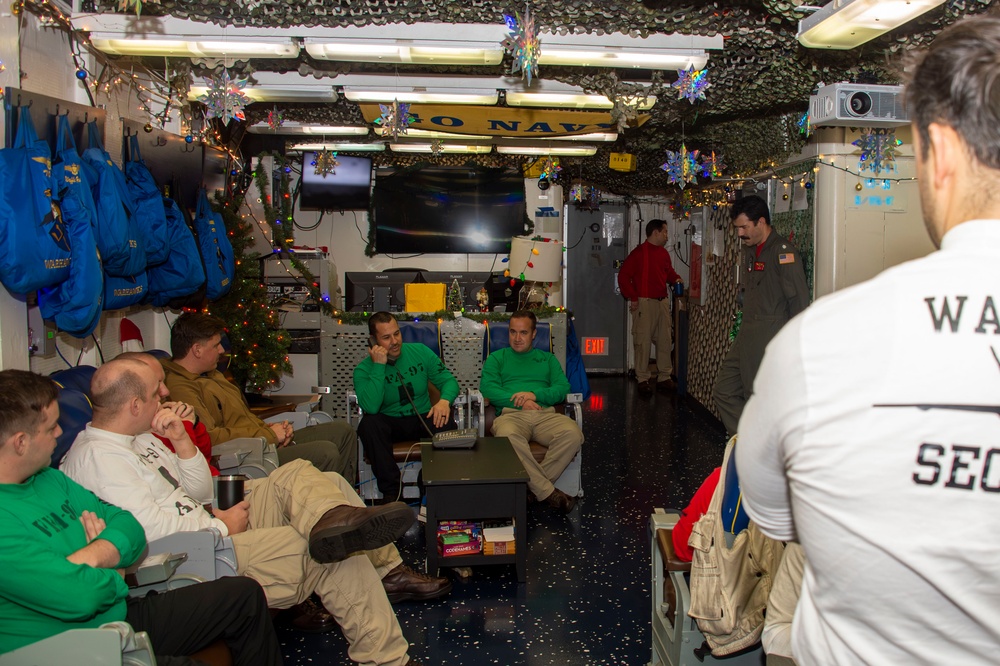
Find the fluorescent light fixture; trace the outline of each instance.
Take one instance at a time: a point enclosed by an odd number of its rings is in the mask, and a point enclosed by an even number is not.
[[[377,89],[361,89],[345,86],[344,95],[348,100],[356,102],[369,102],[390,103],[396,100],[403,103],[428,103],[451,104],[480,105],[495,105],[498,100],[498,92],[494,90],[471,90],[463,92],[427,89],[420,90],[391,88]]]
[[[518,107],[584,108],[611,109],[614,105],[610,99],[603,95],[563,93],[539,93],[507,91],[506,98],[508,105]],[[639,105],[639,110],[650,110],[656,102],[656,97],[651,95],[645,98]]]
[[[305,40],[306,51],[316,59],[361,62],[451,65],[496,65],[501,63],[504,51],[500,43],[505,34],[504,27],[497,25],[426,23],[405,24],[396,23],[386,25],[348,26],[325,29],[314,37],[308,35]]]
[[[263,134],[296,135],[337,136],[363,136],[368,135],[370,130],[367,126],[336,126],[303,124],[287,121],[275,129],[271,129],[267,122],[260,122],[249,127],[249,133]]]
[[[538,65],[598,66],[602,67],[656,69],[703,69],[708,61],[707,50],[723,50],[724,43],[721,35],[701,36],[674,34],[651,35],[644,38],[636,38],[623,33],[614,33],[602,35],[590,34],[570,34],[564,35],[544,32],[539,35],[541,45]]]
[[[799,22],[798,41],[806,47],[846,50],[856,47],[893,29],[942,4],[946,0],[835,0]]]
[[[436,139],[466,141],[491,141],[494,137],[486,135],[469,135],[433,130],[427,130],[409,127],[406,136],[411,138],[426,139]]]
[[[385,143],[381,142],[363,143],[332,143],[323,142],[319,143],[302,143],[293,145],[287,149],[293,151],[317,151],[328,150],[334,152],[383,152],[385,149]]]
[[[330,78],[320,79],[310,76],[304,76],[295,72],[281,73],[260,71],[253,73],[243,93],[255,102],[300,101],[307,102],[335,102],[338,98]],[[195,100],[207,91],[207,86],[202,82],[189,88],[189,100]]]
[[[616,141],[618,137],[618,133],[614,132],[606,133],[594,133],[574,135],[560,136],[551,137],[547,140],[562,141],[577,141],[600,142],[612,142]]]
[[[492,151],[493,146],[490,144],[476,145],[478,144],[456,144],[442,143],[438,152],[444,154],[455,153],[487,154]],[[434,153],[433,144],[429,143],[390,143],[389,147],[393,152],[406,153]]]
[[[217,38],[209,40],[192,40],[173,38],[160,38],[156,35],[146,35],[140,34],[125,36],[99,32],[91,34],[91,42],[95,48],[105,53],[116,55],[161,56],[198,58],[204,57],[233,58],[294,58],[298,56],[300,49],[298,44],[290,38],[265,38],[255,39],[247,36],[232,40]]]
[[[582,146],[570,145],[538,146],[523,146],[510,144],[496,145],[497,152],[501,154],[523,155],[530,156],[591,156],[597,153],[597,148],[594,146],[580,145]]]
[[[126,14],[75,14],[70,18],[73,29],[90,33],[91,42],[97,49],[113,55],[168,56],[178,57],[243,59],[254,58],[296,58],[299,54],[300,46],[295,34],[281,29],[228,27],[169,17],[137,16]]]

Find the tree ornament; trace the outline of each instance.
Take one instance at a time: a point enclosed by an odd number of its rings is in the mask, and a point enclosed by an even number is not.
[[[336,158],[337,153],[325,150],[317,153],[316,157],[310,164],[315,167],[314,174],[321,176],[325,179],[329,175],[335,174],[335,167],[341,165]]]
[[[504,17],[509,33],[500,43],[513,58],[512,75],[521,72],[522,79],[527,79],[527,84],[531,86],[532,78],[538,74],[538,60],[540,53],[540,42],[538,38],[534,20],[530,13],[530,4],[526,3],[524,17],[515,11],[514,17],[505,13]]]
[[[463,300],[460,286],[457,279],[454,279],[448,290],[447,301],[447,309],[452,312],[460,312],[463,308]]]
[[[24,4],[23,0],[18,0],[13,2],[11,6],[11,12],[13,16],[18,16],[22,13]]]
[[[700,175],[707,178],[713,178],[720,177],[725,167],[722,155],[716,155],[715,150],[708,154],[702,154],[700,168],[701,172]]]
[[[88,75],[87,71],[81,67],[81,68],[77,69],[75,73],[76,78],[81,81],[85,81],[87,79]],[[0,71],[2,71],[2,66],[0,66]]]
[[[380,126],[382,137],[390,137],[395,140],[401,134],[406,134],[410,124],[416,120],[409,112],[410,104],[406,103],[401,103],[395,99],[391,105],[379,104],[381,116],[374,120],[374,124]]]
[[[189,144],[192,143],[194,139],[193,135],[189,134],[184,137],[184,142]]]
[[[151,133],[154,129],[151,123],[146,123],[143,128],[144,132],[147,133]]]
[[[441,153],[443,149],[443,144],[442,140],[438,139],[434,139],[431,144],[431,152],[436,155]]]
[[[241,121],[245,120],[244,108],[253,101],[242,92],[248,83],[247,78],[232,79],[227,69],[223,70],[222,74],[216,77],[205,79],[207,87],[206,93],[197,98],[206,106],[205,115],[207,119],[220,118],[224,124],[228,124],[230,120],[234,118]]]
[[[675,82],[671,84],[671,87],[678,90],[678,99],[686,99],[693,105],[697,99],[706,100],[705,91],[712,85],[708,80],[708,69],[694,70],[693,65],[686,70],[677,70],[678,78]]]

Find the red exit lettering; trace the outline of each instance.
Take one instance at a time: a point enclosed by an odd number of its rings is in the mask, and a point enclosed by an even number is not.
[[[608,338],[604,337],[587,337],[582,338],[584,355],[608,355],[607,346]]]

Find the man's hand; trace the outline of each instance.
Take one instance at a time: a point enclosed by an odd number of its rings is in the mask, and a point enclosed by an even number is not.
[[[176,414],[183,420],[193,424],[195,420],[195,409],[190,405],[183,402],[166,402],[161,403],[161,407],[172,411]]]
[[[536,395],[532,392],[516,392],[511,397],[511,402],[518,407],[524,409],[524,404],[529,401],[536,401]]]
[[[374,363],[384,365],[387,363],[387,349],[377,345],[369,349],[370,356]]]
[[[81,514],[80,521],[84,528],[87,541],[88,544],[98,537],[98,536],[106,527],[105,521],[94,513],[85,509]]]
[[[540,411],[543,409],[538,403],[533,400],[528,400],[520,407],[524,411]]]
[[[188,437],[181,417],[174,410],[169,407],[162,406],[153,418],[150,429],[155,434],[166,438],[175,443],[178,440],[185,440],[190,443],[190,438]]]
[[[434,426],[439,428],[445,425],[448,421],[450,417],[450,404],[447,400],[441,399],[435,404],[427,414],[426,417],[431,419]]]
[[[635,312],[638,310],[639,306],[637,299],[636,301],[629,301],[629,311],[631,312]]]
[[[99,538],[100,533],[106,528],[105,521],[92,512],[84,510],[81,514],[79,519],[84,529],[88,544],[65,558],[70,562],[76,564],[86,565],[96,568],[113,568],[119,563],[120,554],[116,547],[110,542]]]
[[[269,426],[275,434],[277,438],[277,447],[282,448],[287,446],[292,443],[294,429],[290,422],[286,420],[281,422],[269,424]]]
[[[226,525],[230,535],[241,533],[246,531],[248,527],[249,513],[249,501],[243,500],[229,509],[225,510],[217,509],[213,511],[214,516],[222,521]]]

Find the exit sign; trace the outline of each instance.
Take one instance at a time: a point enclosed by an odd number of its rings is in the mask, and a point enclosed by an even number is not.
[[[583,355],[591,356],[595,355],[608,356],[608,350],[607,345],[608,341],[608,337],[582,337]]]

